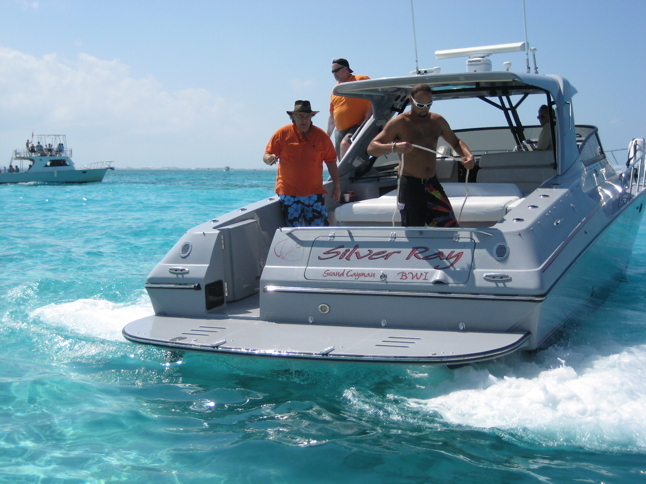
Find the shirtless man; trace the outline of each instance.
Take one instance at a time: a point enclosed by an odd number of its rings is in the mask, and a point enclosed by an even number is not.
[[[432,102],[432,92],[427,84],[419,84],[413,87],[410,94],[411,110],[401,114],[390,120],[368,146],[368,153],[373,156],[380,156],[395,152],[400,154],[400,182],[398,201],[403,226],[420,226],[457,227],[458,224],[449,200],[435,175],[436,163],[436,154],[413,146],[417,145],[436,150],[440,135],[461,158],[466,169],[473,169],[474,159],[467,145],[455,135],[447,122],[441,115],[429,112]]]

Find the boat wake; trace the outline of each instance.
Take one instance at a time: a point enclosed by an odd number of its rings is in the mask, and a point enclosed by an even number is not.
[[[223,360],[214,355],[188,353],[188,367],[174,369],[190,380],[201,381],[204,376],[192,373],[197,368],[210,368],[222,377],[227,374],[234,379],[254,376],[255,385],[263,386],[262,380],[287,388],[315,382],[328,393],[342,395],[341,404],[349,412],[381,426],[400,425],[446,431],[471,429],[489,433],[508,442],[552,448],[571,446],[593,451],[643,452],[646,448],[646,387],[642,384],[646,370],[646,344],[622,345],[602,330],[592,340],[578,341],[575,335],[566,335],[558,343],[539,353],[510,355],[496,360],[450,370],[441,366],[336,364],[287,360],[261,360],[245,357]],[[143,294],[135,304],[119,304],[103,300],[81,299],[69,303],[51,304],[33,310],[30,315],[60,334],[62,328],[78,351],[80,340],[100,340],[110,343],[108,351],[115,357],[113,343],[126,343],[121,333],[124,322],[151,314],[153,308]],[[145,360],[158,358],[161,353],[154,351],[139,355]]]
[[[460,427],[492,432],[506,440],[550,447],[574,446],[596,451],[643,452],[646,448],[646,388],[643,383],[646,366],[646,344],[629,347],[595,350],[588,346],[553,346],[533,359],[513,356],[498,361],[454,370],[453,375],[436,385],[426,387],[424,375],[417,374],[417,382],[428,395],[421,397],[413,397],[390,394],[387,400],[391,403],[384,406],[383,396],[375,403],[372,397],[357,388],[348,389],[344,395],[353,407],[371,413],[370,408],[379,413],[381,418],[410,421],[432,428]]]
[[[114,303],[105,300],[81,299],[67,303],[49,304],[31,311],[29,315],[33,318],[41,320],[45,324],[59,328],[64,327],[70,332],[88,338],[93,338],[112,341],[124,342],[121,331],[124,324],[134,317],[140,318],[151,314],[153,310],[148,298],[143,295],[135,305]]]

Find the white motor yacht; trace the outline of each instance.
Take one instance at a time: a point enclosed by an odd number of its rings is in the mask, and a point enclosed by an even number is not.
[[[46,183],[78,183],[99,182],[103,180],[107,170],[112,169],[112,161],[96,162],[77,168],[72,160],[72,150],[68,147],[65,135],[34,135],[31,140],[26,143],[25,150],[14,150],[9,167],[3,167],[0,171],[0,183],[27,183],[31,182]]]
[[[339,166],[343,192],[353,194],[348,203],[336,204],[329,199],[330,227],[284,228],[278,196],[261,200],[188,230],[150,274],[145,285],[156,313],[128,324],[122,331],[127,340],[174,350],[204,351],[220,354],[362,362],[393,362],[458,365],[544,348],[564,325],[580,318],[606,298],[624,279],[644,210],[644,139],[631,140],[625,166],[609,161],[596,126],[575,123],[573,103],[576,89],[562,76],[490,70],[486,50],[479,50],[484,62],[467,62],[468,72],[445,73],[419,71],[407,76],[342,83],[334,87],[334,94],[367,99],[372,103],[373,115],[361,128]],[[396,201],[398,160],[396,156],[368,157],[367,146],[389,119],[407,108],[410,89],[419,82],[431,86],[434,109],[451,121],[453,111],[473,113],[478,125],[454,131],[471,149],[478,163],[468,174],[445,142],[438,145],[437,174],[459,219],[458,228],[402,227]],[[541,127],[536,124],[536,110],[543,104],[554,108],[549,124],[554,148],[543,152],[534,149]]]

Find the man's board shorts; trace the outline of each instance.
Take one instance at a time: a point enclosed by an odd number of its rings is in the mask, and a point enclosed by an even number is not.
[[[279,195],[281,202],[282,211],[285,221],[287,227],[325,226],[329,226],[328,216],[328,212],[324,202],[323,194],[315,194],[317,195],[302,196]]]
[[[402,221],[402,226],[408,226],[457,227],[458,223],[449,200],[436,177],[424,179],[408,176],[402,176],[400,180],[398,203]]]

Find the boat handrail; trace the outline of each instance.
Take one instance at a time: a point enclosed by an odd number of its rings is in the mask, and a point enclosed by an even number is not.
[[[625,202],[632,195],[636,195],[632,191],[639,192],[646,187],[646,169],[645,142],[644,138],[636,138],[631,141],[628,150],[628,159],[626,163],[627,168],[622,174],[622,185],[624,188],[624,197],[621,198]]]
[[[65,149],[62,151],[58,151],[54,148],[50,149],[45,149],[38,151],[31,151],[26,149],[20,150],[14,150],[13,158],[28,158],[50,156],[61,156],[72,157],[72,149]]]
[[[391,230],[390,237],[392,241],[399,236],[399,233],[414,232],[420,234],[424,231],[428,231],[436,235],[442,232],[449,234],[453,232],[453,238],[457,240],[464,233],[477,233],[493,237],[493,233],[489,232],[485,229],[466,227],[412,227],[395,226],[390,228]],[[329,240],[333,240],[338,235],[337,232],[346,232],[348,236],[352,237],[354,232],[371,232],[376,230],[383,231],[383,226],[376,225],[374,226],[353,226],[349,227],[339,226],[322,227],[318,226],[300,227],[279,227],[277,230],[286,235],[290,235],[296,232],[313,232],[327,230],[327,236]]]
[[[114,163],[114,161],[98,161],[100,162],[95,162],[87,164],[82,167],[82,169],[96,169],[111,168],[112,163]]]

